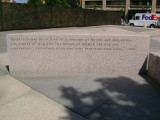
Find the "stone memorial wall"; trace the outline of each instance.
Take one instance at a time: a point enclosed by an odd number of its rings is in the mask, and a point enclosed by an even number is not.
[[[112,29],[111,27],[111,31],[107,30],[108,31],[102,31],[99,32],[92,28],[93,32],[88,32],[84,30],[82,32],[74,30],[63,30],[41,33],[43,32],[32,33],[16,34],[8,35],[7,38],[8,46],[9,62],[9,66],[11,74],[104,74],[111,73],[115,74],[124,73],[131,73],[138,74],[148,54],[149,46],[149,37],[142,35],[134,35],[136,34],[131,35],[127,34],[128,35],[116,34],[111,33]]]
[[[93,10],[86,9],[72,8],[61,8],[45,5],[37,5],[21,4],[15,3],[17,4],[7,3],[3,3],[5,2],[1,3],[0,4],[0,31],[9,30],[15,30],[30,29],[34,29],[62,27],[72,27],[87,26],[106,25],[120,25],[121,23],[121,12],[119,11],[113,11]]]

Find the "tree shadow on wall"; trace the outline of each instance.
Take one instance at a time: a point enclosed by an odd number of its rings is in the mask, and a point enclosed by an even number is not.
[[[63,86],[61,87],[62,97],[68,100],[72,103],[72,107],[68,107],[68,108],[86,118],[90,120],[156,120],[160,119],[159,112],[160,114],[160,95],[153,90],[147,83],[142,80],[138,81],[136,81],[130,78],[121,76],[120,77],[114,78],[103,78],[95,80],[94,81],[94,82],[99,83],[100,87],[93,91],[87,92],[83,92],[73,87],[65,87]],[[67,111],[69,115],[69,117],[63,118],[61,119],[73,120],[73,113],[72,115],[70,111]]]

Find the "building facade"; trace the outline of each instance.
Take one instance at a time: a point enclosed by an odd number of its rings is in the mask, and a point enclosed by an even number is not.
[[[131,11],[146,11],[151,13],[155,13],[160,12],[160,0],[82,0],[82,8],[89,9],[105,10],[110,11],[120,11],[122,8],[125,12],[125,17],[127,17],[128,16],[128,12]]]

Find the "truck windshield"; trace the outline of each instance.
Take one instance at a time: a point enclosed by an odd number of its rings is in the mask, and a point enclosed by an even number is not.
[[[140,16],[136,16],[136,20],[139,20],[140,18]]]
[[[131,19],[135,20],[135,16]]]

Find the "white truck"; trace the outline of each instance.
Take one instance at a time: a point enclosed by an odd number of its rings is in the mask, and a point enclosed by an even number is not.
[[[129,25],[134,26],[144,26],[154,28],[156,25],[157,20],[160,18],[160,14],[145,13],[136,13],[134,17],[130,20],[129,21]]]

